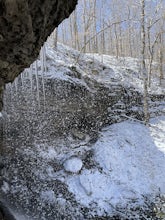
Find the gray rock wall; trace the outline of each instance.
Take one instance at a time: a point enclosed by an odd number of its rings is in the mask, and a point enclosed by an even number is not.
[[[131,87],[125,87],[119,83],[113,83],[109,86],[102,84],[87,76],[84,76],[83,79],[88,87],[75,81],[67,81],[56,78],[50,78],[44,79],[45,94],[43,91],[42,78],[39,78],[39,97],[40,101],[38,103],[38,94],[34,76],[33,81],[33,90],[31,90],[31,83],[28,77],[23,80],[23,83],[19,76],[17,88],[16,90],[15,84],[9,85],[6,90],[4,99],[5,105],[4,110],[7,114],[6,119],[4,114],[4,138],[9,137],[17,138],[19,137],[26,137],[26,141],[33,141],[34,138],[51,140],[58,137],[66,136],[66,137],[74,131],[89,134],[93,139],[95,136],[102,127],[125,120],[129,118],[134,118],[138,120],[143,120],[143,95],[135,89]],[[150,111],[151,117],[163,114],[164,104],[164,95],[152,95],[150,98]]]

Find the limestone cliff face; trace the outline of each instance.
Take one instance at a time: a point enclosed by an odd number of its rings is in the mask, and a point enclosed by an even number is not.
[[[24,0],[0,0],[0,97],[0,111],[2,108],[2,93],[5,83],[12,82],[19,74],[35,60],[38,55],[40,48],[52,31],[56,27],[66,18],[69,16],[74,9],[77,3],[77,0]]]

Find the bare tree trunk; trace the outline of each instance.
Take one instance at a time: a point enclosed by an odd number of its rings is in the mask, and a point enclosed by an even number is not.
[[[109,55],[113,55],[114,51],[113,53],[113,40],[112,31],[110,27],[109,31],[108,42],[107,41],[108,47],[108,53]]]
[[[119,49],[120,53],[119,51],[119,56],[122,56],[123,55],[123,51],[122,40],[122,27],[120,23],[119,26],[119,43],[120,51]],[[120,17],[120,19],[121,19],[121,18]]]
[[[160,80],[159,81],[161,86],[162,84],[162,79],[164,78],[163,71],[163,38],[162,40],[163,37],[161,33],[160,38],[160,42],[159,57],[159,70],[160,74],[159,78]]]
[[[62,26],[62,43],[65,44],[66,33],[66,29],[63,23],[61,24]]]
[[[72,16],[70,16],[69,19],[69,24],[70,30],[71,42],[71,46],[73,49],[73,34],[72,21]]]
[[[142,61],[141,68],[143,78],[144,88],[144,95],[143,100],[144,104],[143,105],[144,117],[144,121],[146,125],[148,124],[149,120],[148,103],[148,89],[147,78],[147,74],[145,60],[145,53],[146,45],[145,38],[146,40],[145,29],[145,0],[141,0],[141,44],[142,42],[141,49],[141,56],[142,60],[140,61]]]
[[[129,53],[131,57],[133,57],[132,46],[132,29],[129,21]]]
[[[74,19],[74,30],[75,44],[75,49],[81,50],[80,49],[79,42],[78,31],[77,18],[77,14],[76,9],[73,13]]]
[[[86,53],[86,40],[87,42],[86,35],[86,16],[85,18],[86,14],[86,0],[84,0],[84,4],[83,17],[83,24],[84,30],[83,37],[84,35],[83,43],[84,45],[83,52]]]
[[[148,85],[150,88],[151,84],[151,78],[152,70],[153,56],[153,52],[151,46],[151,40],[150,33],[150,29],[148,26],[147,30],[148,40],[148,44],[149,58],[149,62],[148,77]]]
[[[118,38],[117,29],[117,25],[114,25],[114,30],[115,38],[116,42],[115,40],[116,52],[116,58],[119,58],[119,49]]]
[[[96,34],[97,32],[97,18],[96,20],[97,15],[96,0],[94,0],[94,35],[96,35],[95,39],[94,40],[94,48],[93,48],[95,53],[99,52],[98,51],[98,39]]]

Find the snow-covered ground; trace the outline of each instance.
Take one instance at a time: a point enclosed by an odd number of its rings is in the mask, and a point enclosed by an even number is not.
[[[160,193],[165,195],[165,117],[157,118],[152,121],[150,127],[148,128],[139,123],[128,121],[112,125],[103,129],[100,134],[100,138],[93,147],[95,159],[101,168],[101,171],[97,168],[91,170],[83,169],[81,173],[82,174],[71,176],[66,180],[70,191],[74,193],[77,199],[81,204],[89,206],[93,205],[93,206],[97,211],[99,216],[105,212],[110,213],[114,211],[116,207],[126,207],[130,201],[138,201],[134,205],[144,202],[143,197],[149,195],[150,199],[153,198]]]
[[[46,149],[41,146],[37,146],[38,156],[44,158],[46,163],[58,158],[63,164],[63,169],[57,172],[50,166],[47,167],[46,172],[38,174],[42,176],[42,181],[48,179],[51,181],[58,179],[68,186],[68,190],[73,193],[80,206],[90,208],[90,214],[94,216],[109,216],[117,214],[125,219],[132,219],[132,217],[131,210],[136,210],[137,207],[142,210],[146,208],[145,205],[151,202],[155,202],[157,196],[165,196],[165,117],[158,117],[151,120],[149,127],[147,127],[141,123],[129,120],[111,125],[104,128],[100,131],[98,140],[95,144],[91,145],[80,143],[78,147],[69,148],[66,146],[60,146],[60,152],[52,146],[47,146]],[[41,191],[40,196],[41,200],[46,203],[55,204],[56,200],[53,189],[47,187],[47,191]],[[86,168],[82,157],[89,149],[93,151],[92,159],[95,165],[91,168]],[[140,215],[137,210],[136,218],[134,219],[140,219]],[[164,202],[161,208],[164,216],[165,212],[164,208]],[[63,197],[63,205],[67,202]],[[136,211],[132,212],[135,216]]]
[[[108,55],[92,54],[88,54],[90,57],[102,63],[108,67],[113,69],[116,78],[120,81],[126,86],[130,85],[139,90],[143,92],[143,79],[142,74],[140,70],[141,67],[139,59],[130,57],[121,57],[117,58],[113,56]],[[162,86],[160,86],[158,69],[158,65],[157,63],[153,63],[153,67],[158,70],[157,71],[156,73],[154,69],[154,71],[152,76],[151,77],[151,87],[148,88],[149,93],[153,94],[154,93],[160,94],[164,94],[165,90],[164,86],[165,84],[165,80],[162,80]],[[107,74],[106,72],[106,76],[107,78]]]

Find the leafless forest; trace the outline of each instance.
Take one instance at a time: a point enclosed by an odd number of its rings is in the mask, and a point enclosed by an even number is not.
[[[164,37],[165,31],[165,2],[162,0],[120,0],[79,0],[77,10],[73,12],[69,19],[65,20],[54,33],[55,39],[58,37],[58,41],[70,46],[82,52],[106,54],[118,57],[133,57],[142,59],[142,47],[145,47],[144,51],[145,59],[147,60],[148,78],[148,84],[150,87],[150,79],[152,75],[152,65],[155,61],[159,63],[160,84],[163,77],[163,69],[165,45],[165,41]],[[143,3],[144,5],[144,14],[143,11]],[[144,39],[144,46],[142,42]]]
[[[95,53],[111,55],[117,58],[122,57],[133,57],[139,59],[141,62],[141,76],[143,77],[144,85],[144,106],[145,122],[149,121],[147,98],[148,94],[148,90],[151,86],[152,76],[156,76],[159,77],[159,85],[162,85],[162,81],[164,80],[165,44],[165,2],[162,0],[110,0],[79,0],[79,4],[76,10],[72,14],[69,19],[64,21],[54,32],[54,44],[56,45],[57,41],[61,42],[80,51],[80,53]]]

